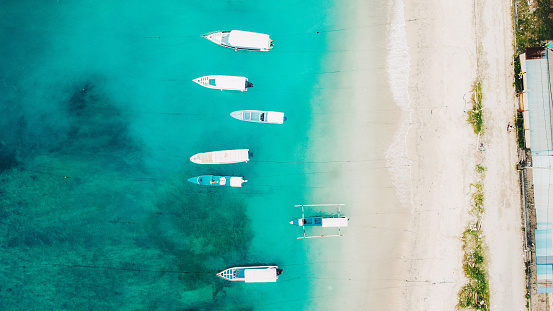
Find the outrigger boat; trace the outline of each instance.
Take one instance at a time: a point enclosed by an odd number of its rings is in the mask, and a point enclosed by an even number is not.
[[[249,149],[240,149],[236,150],[228,150],[208,152],[204,153],[200,153],[193,155],[190,159],[193,163],[200,164],[229,164],[234,163],[245,162],[249,161]]]
[[[201,175],[203,176],[194,177],[187,180],[190,182],[195,183],[199,185],[214,186],[242,187],[242,183],[248,182],[241,177],[227,176]]]
[[[271,40],[269,35],[260,33],[236,30],[229,31],[215,31],[201,36],[212,42],[221,46],[237,50],[267,51],[273,48],[273,40]]]
[[[233,118],[243,121],[259,123],[282,124],[285,120],[284,113],[280,112],[269,111],[249,110],[241,110],[239,111],[235,111],[230,114]]]
[[[303,236],[297,238],[300,239],[310,238],[327,237],[331,237],[342,236],[340,228],[343,227],[347,227],[349,219],[345,216],[341,216],[340,206],[346,205],[344,204],[317,204],[313,205],[295,205],[295,207],[302,207],[302,218],[290,221],[290,224],[298,226],[302,226],[303,230]],[[304,207],[314,207],[317,206],[338,206],[338,214],[334,216],[323,216],[305,217]],[[306,236],[306,226],[310,227],[312,226],[327,227],[331,227],[338,228],[338,234],[336,235]]]
[[[233,267],[217,273],[217,276],[229,281],[243,281],[246,283],[254,283],[277,282],[278,276],[282,273],[282,269],[278,269],[278,266],[252,266],[248,267]]]
[[[215,75],[208,75],[191,80],[202,86],[207,88],[223,90],[228,90],[247,91],[248,88],[253,87],[253,83],[249,82],[246,77],[235,76]]]

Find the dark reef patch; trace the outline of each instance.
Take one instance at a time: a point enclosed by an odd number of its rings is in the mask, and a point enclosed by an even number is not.
[[[15,152],[12,150],[5,150],[7,149],[2,146],[4,145],[0,145],[0,173],[1,173],[5,171],[18,166],[19,162],[16,157]]]
[[[99,85],[94,84],[90,78],[89,80],[79,84],[73,88],[72,94],[65,104],[70,122],[67,138],[59,147],[60,151],[83,155],[92,154],[110,154],[121,155],[121,150],[126,153],[138,151],[140,149],[129,133],[129,116],[121,112],[102,89]]]

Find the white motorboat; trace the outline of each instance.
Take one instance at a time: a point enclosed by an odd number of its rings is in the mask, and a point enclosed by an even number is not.
[[[282,124],[287,119],[284,117],[284,113],[280,112],[269,111],[249,110],[241,110],[239,111],[235,111],[230,114],[233,118],[243,121],[259,123]]]
[[[223,90],[228,90],[247,91],[248,88],[253,87],[253,84],[245,77],[234,76],[216,75],[209,75],[193,79],[193,81],[202,86],[207,88]]]
[[[208,152],[204,153],[199,153],[194,155],[189,159],[193,162],[197,164],[229,164],[234,163],[245,162],[249,161],[249,149],[240,149],[236,150],[228,150]]]
[[[243,281],[246,283],[254,283],[277,282],[278,276],[282,273],[282,269],[278,269],[278,266],[252,266],[248,267],[233,267],[217,273],[217,276],[229,281]]]
[[[271,40],[269,35],[260,33],[236,30],[229,31],[217,31],[203,35],[203,37],[216,44],[229,48],[237,50],[268,51],[273,48],[273,40]]]

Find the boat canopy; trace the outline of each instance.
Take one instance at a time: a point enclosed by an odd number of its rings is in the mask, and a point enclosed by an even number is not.
[[[248,149],[241,149],[237,150],[233,150],[219,151],[213,152],[212,156],[214,164],[215,163],[231,163],[248,161],[249,160],[248,153]]]
[[[277,281],[277,269],[271,268],[269,269],[246,269],[244,272],[245,278],[245,282],[248,283],[275,282]]]
[[[284,120],[284,113],[280,112],[276,112],[270,111],[267,114],[267,122],[270,123],[282,124]]]
[[[231,177],[230,180],[230,186],[233,187],[241,187],[243,182],[243,181],[242,177]]]
[[[322,227],[347,227],[348,225],[348,219],[345,217],[334,217],[330,218],[323,218],[322,221]]]
[[[264,49],[266,50],[271,48],[271,40],[269,35],[265,34],[236,30],[232,30],[229,35],[228,40],[229,44],[236,47],[242,47]]]
[[[219,89],[234,90],[245,90],[246,88],[246,83],[247,79],[246,77],[232,76],[216,75],[218,76],[210,76],[214,79],[214,84],[211,84],[211,78],[210,81],[210,85],[215,86]]]

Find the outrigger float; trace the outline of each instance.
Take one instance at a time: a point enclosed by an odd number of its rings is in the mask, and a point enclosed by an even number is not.
[[[229,31],[215,31],[201,36],[218,45],[236,50],[266,51],[268,51],[273,48],[273,40],[271,40],[269,35],[260,33],[236,30]]]
[[[239,111],[235,111],[230,114],[233,118],[243,121],[250,122],[258,123],[281,124],[286,120],[284,113],[280,112],[269,111],[249,110],[241,110]]]
[[[248,267],[233,267],[217,273],[217,276],[229,281],[243,281],[246,283],[256,283],[277,282],[278,276],[282,273],[282,269],[278,269],[278,266],[252,266]]]
[[[193,163],[200,164],[229,164],[234,163],[245,162],[249,161],[249,149],[240,149],[236,150],[228,150],[208,152],[204,153],[200,153],[193,155],[190,159]]]
[[[215,75],[208,75],[210,76],[205,76],[194,79],[192,81],[204,87],[212,89],[226,90],[247,91],[248,88],[253,87],[253,83],[249,82],[246,77],[235,76]]]
[[[219,186],[238,187],[242,187],[243,182],[244,183],[248,181],[243,179],[243,177],[225,176],[203,175],[188,179],[188,181],[199,185],[212,186]]]
[[[303,227],[303,236],[297,238],[300,239],[310,238],[329,237],[339,237],[343,236],[341,233],[341,227],[347,227],[349,219],[345,216],[342,216],[340,206],[344,206],[346,204],[316,204],[312,205],[295,205],[296,208],[301,206],[302,210],[302,218],[290,221],[290,224]],[[315,207],[318,206],[322,206],[326,207],[331,206],[337,206],[337,215],[333,216],[323,216],[305,217],[304,207]],[[326,235],[310,236],[306,236],[306,226],[311,227],[317,226],[320,227],[327,227],[338,228],[338,235]]]

